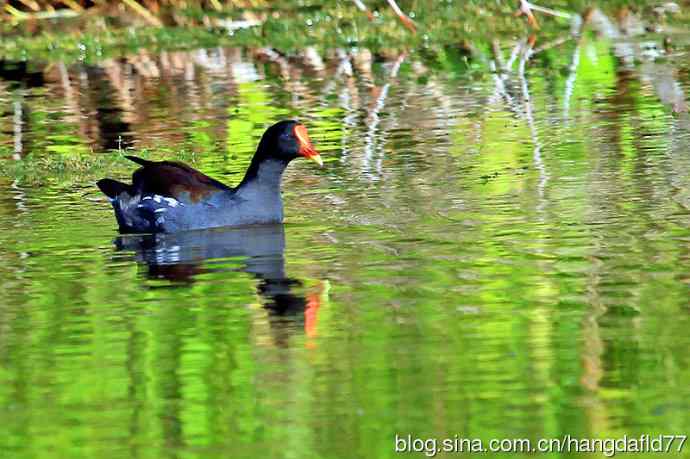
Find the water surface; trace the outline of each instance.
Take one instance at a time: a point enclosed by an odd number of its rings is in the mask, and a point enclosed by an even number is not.
[[[690,124],[685,103],[690,73],[684,47],[664,52],[659,38],[614,40],[589,34],[543,50],[526,40],[499,42],[497,51],[467,62],[451,48],[444,58],[419,52],[378,56],[363,48],[284,57],[267,49],[222,48],[130,55],[93,65],[32,62],[0,81],[0,148],[3,154],[0,203],[0,448],[7,457],[182,457],[394,457],[394,436],[495,438],[602,437],[648,434],[687,434],[690,429],[690,320],[688,300],[690,273]],[[92,183],[102,175],[126,178],[134,166],[120,156],[130,150],[153,158],[180,159],[230,184],[238,183],[264,128],[286,117],[299,117],[307,126],[326,163],[324,170],[296,160],[284,178],[286,226],[193,232],[181,235],[119,237],[109,205]]]

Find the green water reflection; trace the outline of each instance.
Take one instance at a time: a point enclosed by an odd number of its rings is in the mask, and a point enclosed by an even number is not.
[[[505,41],[486,62],[452,71],[424,52],[375,57],[365,49],[332,51],[321,66],[309,59],[284,59],[256,49],[218,49],[138,55],[92,65],[34,67],[42,82],[2,81],[0,128],[4,192],[0,200],[0,448],[7,457],[182,457],[394,457],[394,436],[495,438],[602,437],[648,434],[687,434],[690,426],[688,281],[690,277],[689,134],[685,96],[690,82],[687,61],[671,56],[644,59],[634,44],[589,35],[537,53],[527,40]],[[304,119],[328,166],[321,171],[297,162],[285,177],[286,227],[163,238],[118,238],[109,207],[92,183],[103,175],[127,177],[131,169],[117,149],[136,148],[154,158],[178,158],[230,183],[237,183],[265,126],[289,115]]]

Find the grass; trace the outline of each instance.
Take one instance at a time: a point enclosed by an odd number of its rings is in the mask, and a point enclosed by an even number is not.
[[[81,61],[88,63],[133,52],[143,48],[151,51],[221,46],[270,46],[287,53],[299,51],[307,46],[315,46],[320,49],[360,46],[376,51],[460,44],[469,41],[488,41],[497,36],[529,33],[529,28],[523,19],[514,17],[514,5],[509,2],[484,3],[480,2],[406,2],[415,6],[415,11],[406,10],[414,17],[418,27],[418,34],[411,34],[384,5],[371,21],[350,2],[327,2],[304,5],[300,2],[289,1],[283,3],[280,10],[266,8],[246,15],[263,20],[260,25],[233,31],[228,30],[225,20],[239,17],[235,9],[224,14],[217,12],[205,12],[196,8],[186,9],[185,17],[193,18],[192,24],[202,23],[202,26],[149,27],[126,23],[116,17],[100,17],[88,16],[55,21],[47,21],[36,31],[23,27],[2,26],[4,38],[0,43],[0,57],[11,60],[36,60],[72,62]],[[542,25],[544,31],[567,30],[568,22],[555,18],[544,18]]]

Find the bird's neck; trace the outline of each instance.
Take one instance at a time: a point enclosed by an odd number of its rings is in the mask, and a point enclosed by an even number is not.
[[[242,181],[236,189],[236,194],[246,198],[273,199],[280,199],[280,187],[282,175],[288,163],[279,160],[262,158],[258,155],[255,155]]]

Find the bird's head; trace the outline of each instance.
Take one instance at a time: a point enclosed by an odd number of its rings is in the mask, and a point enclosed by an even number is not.
[[[277,123],[266,130],[261,139],[258,149],[265,157],[288,162],[299,157],[304,157],[316,162],[319,166],[323,166],[323,162],[319,154],[313,146],[305,126],[297,121],[291,120],[285,120]]]

